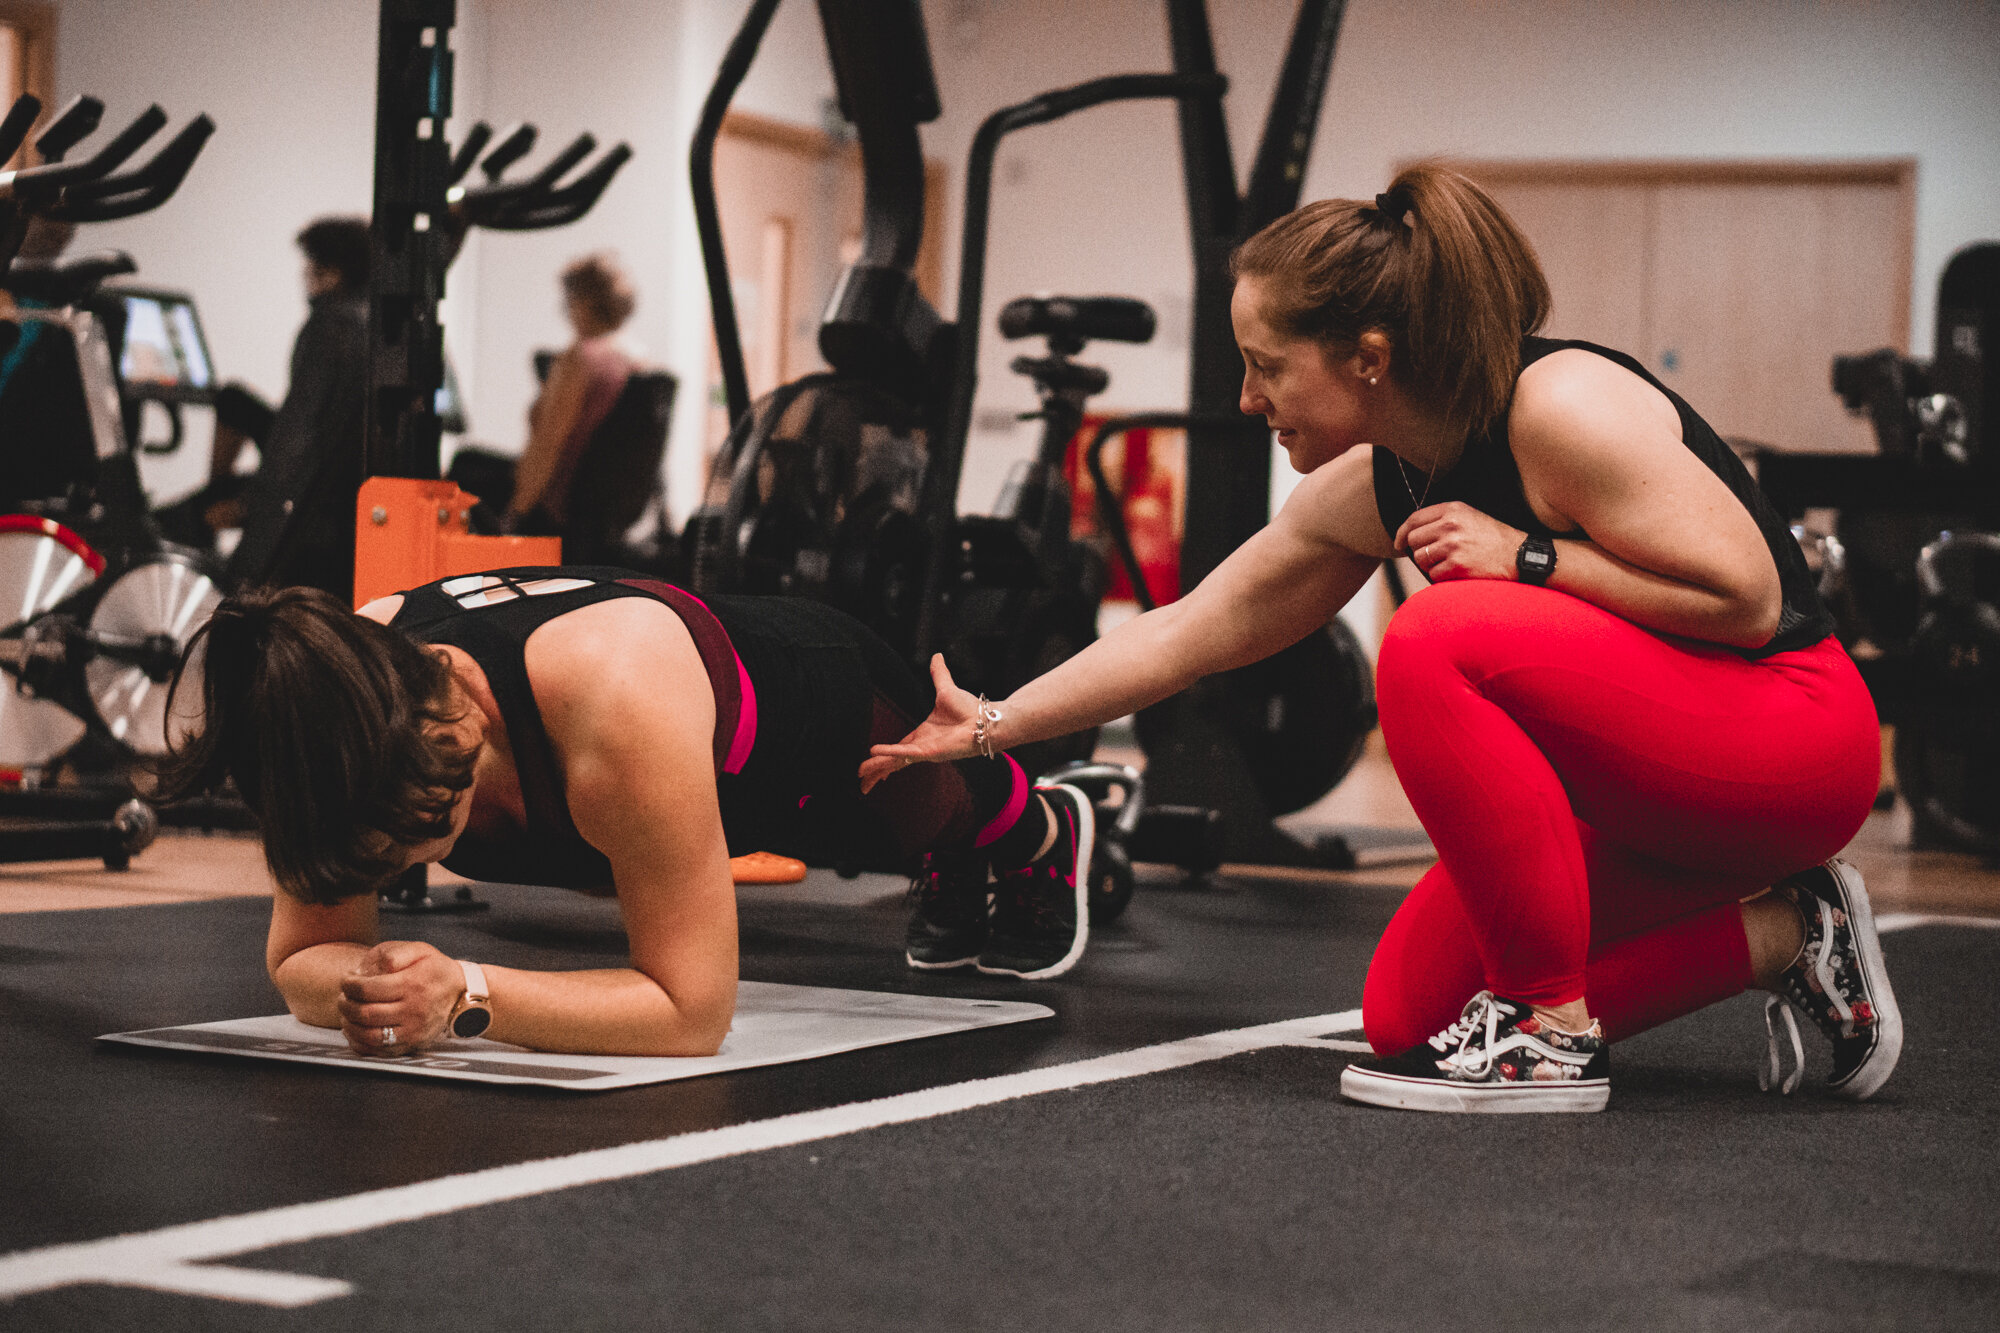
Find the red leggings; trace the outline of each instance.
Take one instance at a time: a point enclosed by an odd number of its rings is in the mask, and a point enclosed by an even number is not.
[[[1479,989],[1549,1007],[1584,998],[1613,1041],[1741,992],[1753,980],[1739,901],[1788,874],[1834,856],[1862,825],[1879,785],[1879,729],[1871,697],[1837,640],[1752,661],[1715,646],[1657,635],[1565,593],[1508,582],[1455,580],[1415,593],[1391,620],[1380,651],[1377,683],[1383,735],[1401,783],[1441,858],[1398,909],[1375,952],[1364,991],[1364,1029],[1377,1052],[1398,1053],[1446,1027]]]

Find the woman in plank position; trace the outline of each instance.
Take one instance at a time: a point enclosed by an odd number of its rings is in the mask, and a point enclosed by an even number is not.
[[[1549,291],[1526,240],[1491,198],[1459,174],[1420,165],[1371,201],[1320,201],[1272,223],[1234,255],[1233,328],[1246,365],[1241,410],[1264,416],[1304,479],[1279,515],[1180,601],[1135,619],[1005,700],[982,706],[934,663],[938,708],[903,744],[875,747],[864,782],[911,762],[966,756],[980,707],[988,744],[1018,745],[1134,712],[1209,674],[1260,660],[1324,624],[1387,558],[1407,555],[1434,585],[1412,595],[1389,623],[1377,665],[1381,726],[1396,772],[1441,858],[1404,902],[1378,946],[1364,989],[1364,1026],[1378,1056],[1349,1066],[1341,1089],[1356,1100],[1425,1110],[1600,1110],[1609,1100],[1609,1043],[1755,986],[1768,991],[1771,1073],[1778,1059],[1778,995],[1788,998],[1833,1041],[1833,1092],[1863,1099],[1888,1079],[1902,1031],[1860,876],[1833,857],[1859,829],[1877,789],[1880,744],[1875,710],[1786,527],[1714,429],[1631,357],[1593,344],[1540,339]]]
[[[932,706],[930,691],[888,646],[842,612],[803,599],[724,597],[705,602],[675,587],[614,569],[550,566],[451,578],[378,600],[353,613],[325,593],[299,588],[244,592],[223,601],[188,653],[201,653],[204,724],[170,757],[161,778],[169,795],[232,780],[257,815],[277,888],[266,958],[271,977],[301,1021],[341,1029],[357,1051],[400,1054],[452,1036],[479,1035],[544,1051],[692,1056],[716,1052],[732,1021],[739,959],[730,851],[768,850],[846,864],[920,863],[907,946],[910,965],[1046,979],[1068,970],[1083,952],[1093,810],[1073,787],[1031,788],[1020,767],[1004,754],[900,775],[863,796],[855,774],[871,743],[901,735]],[[616,891],[631,945],[630,967],[543,973],[456,960],[421,942],[379,940],[377,890],[411,866],[436,860],[473,878]]]

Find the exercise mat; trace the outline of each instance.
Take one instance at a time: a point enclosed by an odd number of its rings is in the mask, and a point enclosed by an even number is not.
[[[1039,1004],[741,982],[733,1025],[718,1054],[706,1057],[651,1057],[550,1054],[482,1039],[450,1040],[419,1052],[389,1057],[355,1053],[337,1031],[307,1026],[288,1014],[110,1034],[98,1040],[186,1051],[328,1065],[381,1072],[492,1083],[526,1084],[586,1091],[636,1086],[752,1067],[806,1060],[864,1048],[1050,1017],[1054,1011]]]

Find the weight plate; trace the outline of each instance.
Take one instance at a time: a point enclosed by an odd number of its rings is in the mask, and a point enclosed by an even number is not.
[[[212,579],[193,559],[174,553],[163,553],[117,576],[99,599],[88,626],[92,633],[126,639],[166,636],[182,652],[222,598]],[[167,712],[168,682],[154,680],[140,665],[102,653],[85,664],[84,673],[90,697],[110,734],[140,756],[164,755],[170,733]],[[177,699],[171,734],[177,737],[200,721],[199,675],[191,675]]]

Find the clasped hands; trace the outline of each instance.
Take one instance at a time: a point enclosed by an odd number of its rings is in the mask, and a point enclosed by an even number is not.
[[[1393,540],[1396,551],[1409,557],[1432,582],[1466,579],[1517,579],[1516,553],[1528,534],[1504,523],[1463,502],[1450,501],[1418,509],[1400,526]]]
[[[354,968],[341,979],[337,1007],[341,1020],[341,1031],[352,1049],[363,1055],[407,1054],[443,1038],[452,1012],[465,989],[464,972],[455,961],[430,944],[412,941],[385,941],[365,951]]]

